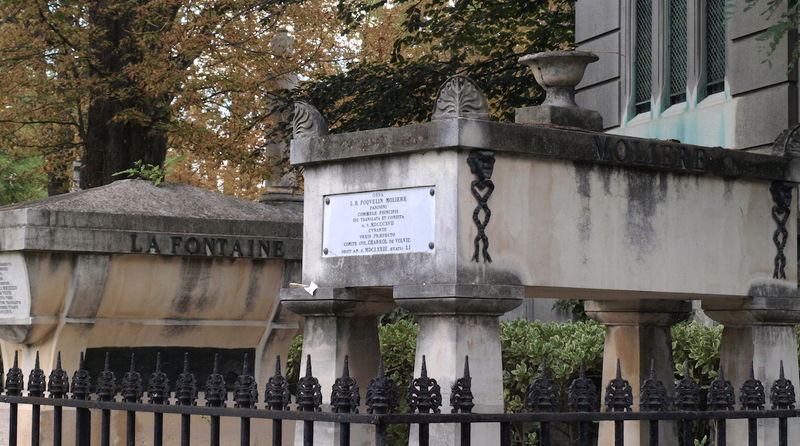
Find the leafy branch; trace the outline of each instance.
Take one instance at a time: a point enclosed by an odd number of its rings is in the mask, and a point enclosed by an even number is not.
[[[112,174],[112,176],[128,175],[128,178],[134,178],[146,180],[152,182],[154,186],[158,186],[163,182],[165,177],[171,173],[174,168],[173,165],[185,159],[187,155],[182,155],[177,157],[167,159],[162,166],[149,164],[144,164],[142,160],[135,160],[133,168],[128,169]]]

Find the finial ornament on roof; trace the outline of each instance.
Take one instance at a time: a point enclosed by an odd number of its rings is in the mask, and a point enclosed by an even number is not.
[[[489,112],[488,103],[485,96],[472,79],[462,75],[455,75],[446,80],[439,90],[432,115],[431,120],[437,120],[461,117],[468,118],[489,120]]]
[[[317,109],[306,102],[299,101],[294,103],[293,138],[306,138],[328,135],[328,125],[327,121]]]

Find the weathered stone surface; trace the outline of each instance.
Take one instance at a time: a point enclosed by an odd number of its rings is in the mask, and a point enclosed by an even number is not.
[[[800,177],[791,171],[787,160],[772,156],[723,149],[718,147],[707,147],[623,136],[605,136],[594,133],[557,129],[540,126],[513,124],[461,118],[434,121],[395,128],[388,128],[333,135],[322,138],[307,138],[291,141],[291,163],[299,165],[307,165],[364,158],[416,153],[434,150],[465,148],[470,149],[489,150],[539,158],[553,158],[572,161],[587,161],[594,164],[607,164],[665,171],[676,171],[674,163],[647,163],[635,161],[635,157],[610,161],[598,157],[597,138],[611,138],[614,144],[633,146],[669,145],[677,151],[702,149],[706,157],[704,175],[726,177],[800,181]],[[770,144],[781,131],[776,131],[769,141]]]
[[[215,244],[216,255],[231,257],[248,257],[249,240],[275,240],[282,243],[283,256],[259,253],[257,241],[253,244],[253,257],[276,257],[300,259],[302,224],[302,209],[299,203],[288,203],[281,206],[257,203],[182,184],[163,183],[159,188],[144,180],[121,180],[106,186],[8,206],[0,207],[0,251],[26,250],[72,252],[130,253],[156,251],[148,246],[150,237],[155,237],[161,255],[212,255],[202,244],[202,238],[214,235],[226,240],[224,248],[221,242]],[[174,246],[170,236],[180,237],[180,245]],[[199,245],[185,245],[190,237],[194,237]],[[238,237],[240,245],[238,252],[232,247]]]
[[[518,124],[551,124],[579,128],[596,131],[601,131],[603,128],[603,119],[599,112],[576,107],[565,107],[542,105],[515,109],[515,122]]]

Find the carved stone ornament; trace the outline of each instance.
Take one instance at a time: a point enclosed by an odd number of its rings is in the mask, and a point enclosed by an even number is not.
[[[485,96],[477,86],[474,81],[467,77],[462,75],[456,75],[447,79],[440,88],[437,97],[434,107],[431,120],[438,120],[462,117],[467,118],[489,120],[489,112],[488,103]]]
[[[477,178],[471,182],[471,192],[478,203],[473,213],[473,219],[478,231],[474,241],[474,252],[472,260],[476,262],[480,262],[480,254],[482,253],[484,262],[493,262],[488,251],[489,241],[485,231],[491,217],[491,211],[488,205],[488,201],[492,194],[495,187],[491,179],[492,174],[495,161],[494,153],[490,151],[475,150],[469,153],[467,161],[471,171]],[[481,220],[481,210],[484,214]]]
[[[307,138],[328,135],[328,124],[326,120],[316,108],[305,102],[294,102],[293,138]]]

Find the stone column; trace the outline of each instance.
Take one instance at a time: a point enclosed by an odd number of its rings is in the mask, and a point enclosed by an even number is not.
[[[627,300],[625,301],[586,301],[585,309],[588,316],[606,326],[606,333],[603,363],[603,387],[616,375],[616,360],[619,359],[623,377],[632,385],[634,400],[634,410],[638,410],[639,394],[641,384],[648,376],[652,365],[655,370],[656,377],[662,381],[671,396],[674,385],[674,364],[672,359],[670,326],[689,317],[692,305],[687,301],[663,300]],[[644,446],[649,444],[648,423],[625,422],[625,439],[628,446]],[[676,423],[660,423],[659,438],[661,444],[669,445],[678,443]],[[613,422],[600,422],[598,446],[613,446]],[[602,404],[605,388],[598,389]]]
[[[378,316],[391,310],[395,306],[390,299],[368,299],[358,296],[353,289],[339,288],[321,288],[316,290],[313,296],[302,289],[283,289],[281,295],[281,302],[288,309],[304,317],[304,334],[300,375],[305,376],[307,355],[311,355],[312,373],[319,381],[323,398],[323,410],[330,411],[330,399],[333,383],[342,373],[345,355],[349,355],[349,375],[357,379],[360,389],[362,406],[365,401],[367,384],[377,373],[380,352],[378,340]],[[338,426],[331,423],[315,423],[314,445],[334,446],[338,438]],[[374,439],[374,429],[370,426],[352,425],[351,442],[353,446],[371,445]],[[294,444],[303,445],[303,423],[296,423]]]
[[[703,301],[703,309],[710,318],[724,325],[720,354],[720,363],[726,378],[733,384],[737,398],[737,409],[739,405],[739,392],[743,383],[749,376],[752,362],[756,378],[763,383],[766,393],[766,409],[771,408],[770,389],[779,376],[781,359],[784,365],[785,376],[797,387],[800,382],[798,374],[797,340],[794,326],[800,321],[800,298],[780,293],[784,297],[752,297],[743,301],[738,299]],[[759,419],[757,445],[770,446],[778,444],[778,422],[774,419]],[[727,432],[728,444],[732,446],[748,445],[747,424],[744,420],[727,421]],[[800,438],[800,420],[788,419],[789,438]],[[787,290],[790,295],[797,291]]]
[[[394,298],[398,305],[414,313],[418,317],[419,329],[415,360],[415,377],[420,376],[423,354],[426,358],[428,376],[437,380],[441,388],[443,405],[442,412],[449,412],[451,387],[456,379],[462,376],[465,357],[469,355],[469,362],[475,406],[473,412],[497,413],[504,411],[499,316],[520,305],[524,294],[522,286],[477,285],[409,285],[394,287]],[[431,446],[452,446],[460,444],[460,433],[456,425],[431,425],[430,430]],[[499,444],[499,426],[495,424],[479,424],[472,427],[472,443],[478,445]],[[410,445],[418,444],[417,429],[412,427]]]

